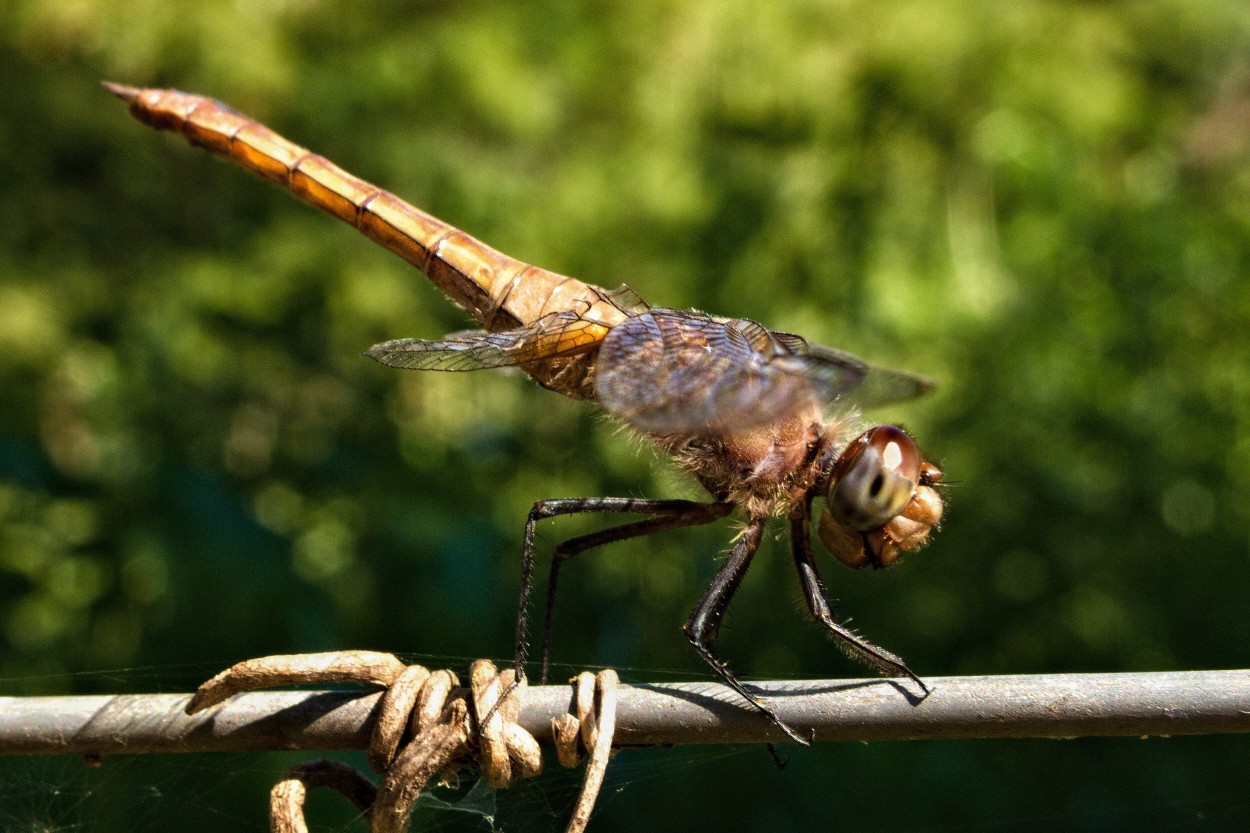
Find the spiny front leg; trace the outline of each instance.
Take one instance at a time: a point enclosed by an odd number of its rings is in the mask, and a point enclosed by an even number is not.
[[[807,604],[812,615],[828,632],[850,657],[875,669],[883,675],[893,677],[907,677],[916,682],[927,695],[931,689],[909,669],[900,657],[864,639],[839,622],[833,610],[833,605],[816,568],[811,544],[808,506],[800,511],[791,516],[791,547],[796,568]]]
[[[744,686],[729,669],[726,663],[714,652],[714,644],[725,612],[740,584],[762,539],[767,519],[759,518],[750,521],[684,626],[685,633],[697,654],[732,688],[752,706],[772,721],[793,741],[803,746],[810,746],[810,740],[801,736],[779,718],[777,714]]]

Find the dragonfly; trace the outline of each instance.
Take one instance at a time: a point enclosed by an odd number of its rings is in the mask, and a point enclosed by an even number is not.
[[[653,442],[706,489],[711,501],[603,497],[540,500],[534,504],[525,524],[515,650],[516,680],[524,679],[538,522],[570,514],[610,513],[639,516],[636,520],[566,540],[555,547],[549,573],[541,645],[541,681],[546,681],[556,593],[561,565],[584,552],[613,542],[710,523],[738,513],[743,526],[683,628],[696,654],[752,707],[800,745],[808,742],[735,675],[715,648],[723,617],[773,520],[788,523],[793,560],[810,614],[848,655],[886,676],[908,678],[929,691],[901,658],[854,632],[841,621],[815,563],[812,526],[814,504],[821,503],[814,534],[835,559],[853,569],[889,567],[928,542],[943,513],[939,468],[924,458],[912,437],[895,425],[867,426],[858,409],[906,401],[930,392],[934,383],[921,376],[871,365],[855,356],[745,319],[651,306],[627,286],[608,290],[510,258],[463,232],[351,174],[215,99],[178,91],[105,84],[139,120],[156,129],[178,132],[188,141],[288,189],[302,200],[337,217],[415,266],[477,322],[481,329],[450,334],[440,339],[403,338],[374,345],[364,354],[389,368],[458,371],[518,367],[548,390],[591,403]]]

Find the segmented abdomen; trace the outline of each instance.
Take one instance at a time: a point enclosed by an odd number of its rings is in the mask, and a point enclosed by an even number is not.
[[[142,89],[106,83],[109,90],[128,103],[132,115],[154,128],[180,132],[189,142],[230,159],[242,167],[283,186],[304,201],[355,226],[361,232],[419,268],[427,277],[487,330],[498,331],[529,323],[555,310],[577,309],[610,328],[627,316],[604,299],[603,289],[515,260],[387,192],[348,173],[321,156],[292,143],[260,123],[211,98],[174,90]],[[577,398],[592,397],[593,354],[526,368],[541,384]]]

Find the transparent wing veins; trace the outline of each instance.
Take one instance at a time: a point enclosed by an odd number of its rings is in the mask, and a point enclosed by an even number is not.
[[[607,332],[605,326],[581,318],[573,311],[563,311],[547,315],[526,326],[498,332],[464,331],[453,333],[440,340],[407,338],[388,341],[370,347],[364,355],[392,368],[419,370],[462,371],[512,366],[581,354],[594,348]]]

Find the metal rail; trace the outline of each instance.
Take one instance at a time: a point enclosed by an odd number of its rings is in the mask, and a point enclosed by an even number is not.
[[[783,721],[820,741],[976,738],[1176,735],[1250,732],[1250,670],[929,678],[933,692],[924,698],[907,682],[877,679],[754,683]],[[278,691],[242,694],[220,706],[188,718],[182,711],[191,695],[159,694],[44,697],[0,697],[0,755],[117,754],[293,749],[313,750],[364,749],[378,692]],[[776,726],[742,704],[739,697],[719,683],[622,685],[618,691],[616,746],[636,746],[711,743],[783,742],[785,738]],[[572,694],[569,686],[542,686],[526,690],[520,723],[543,743],[551,742],[551,719],[568,711]]]

